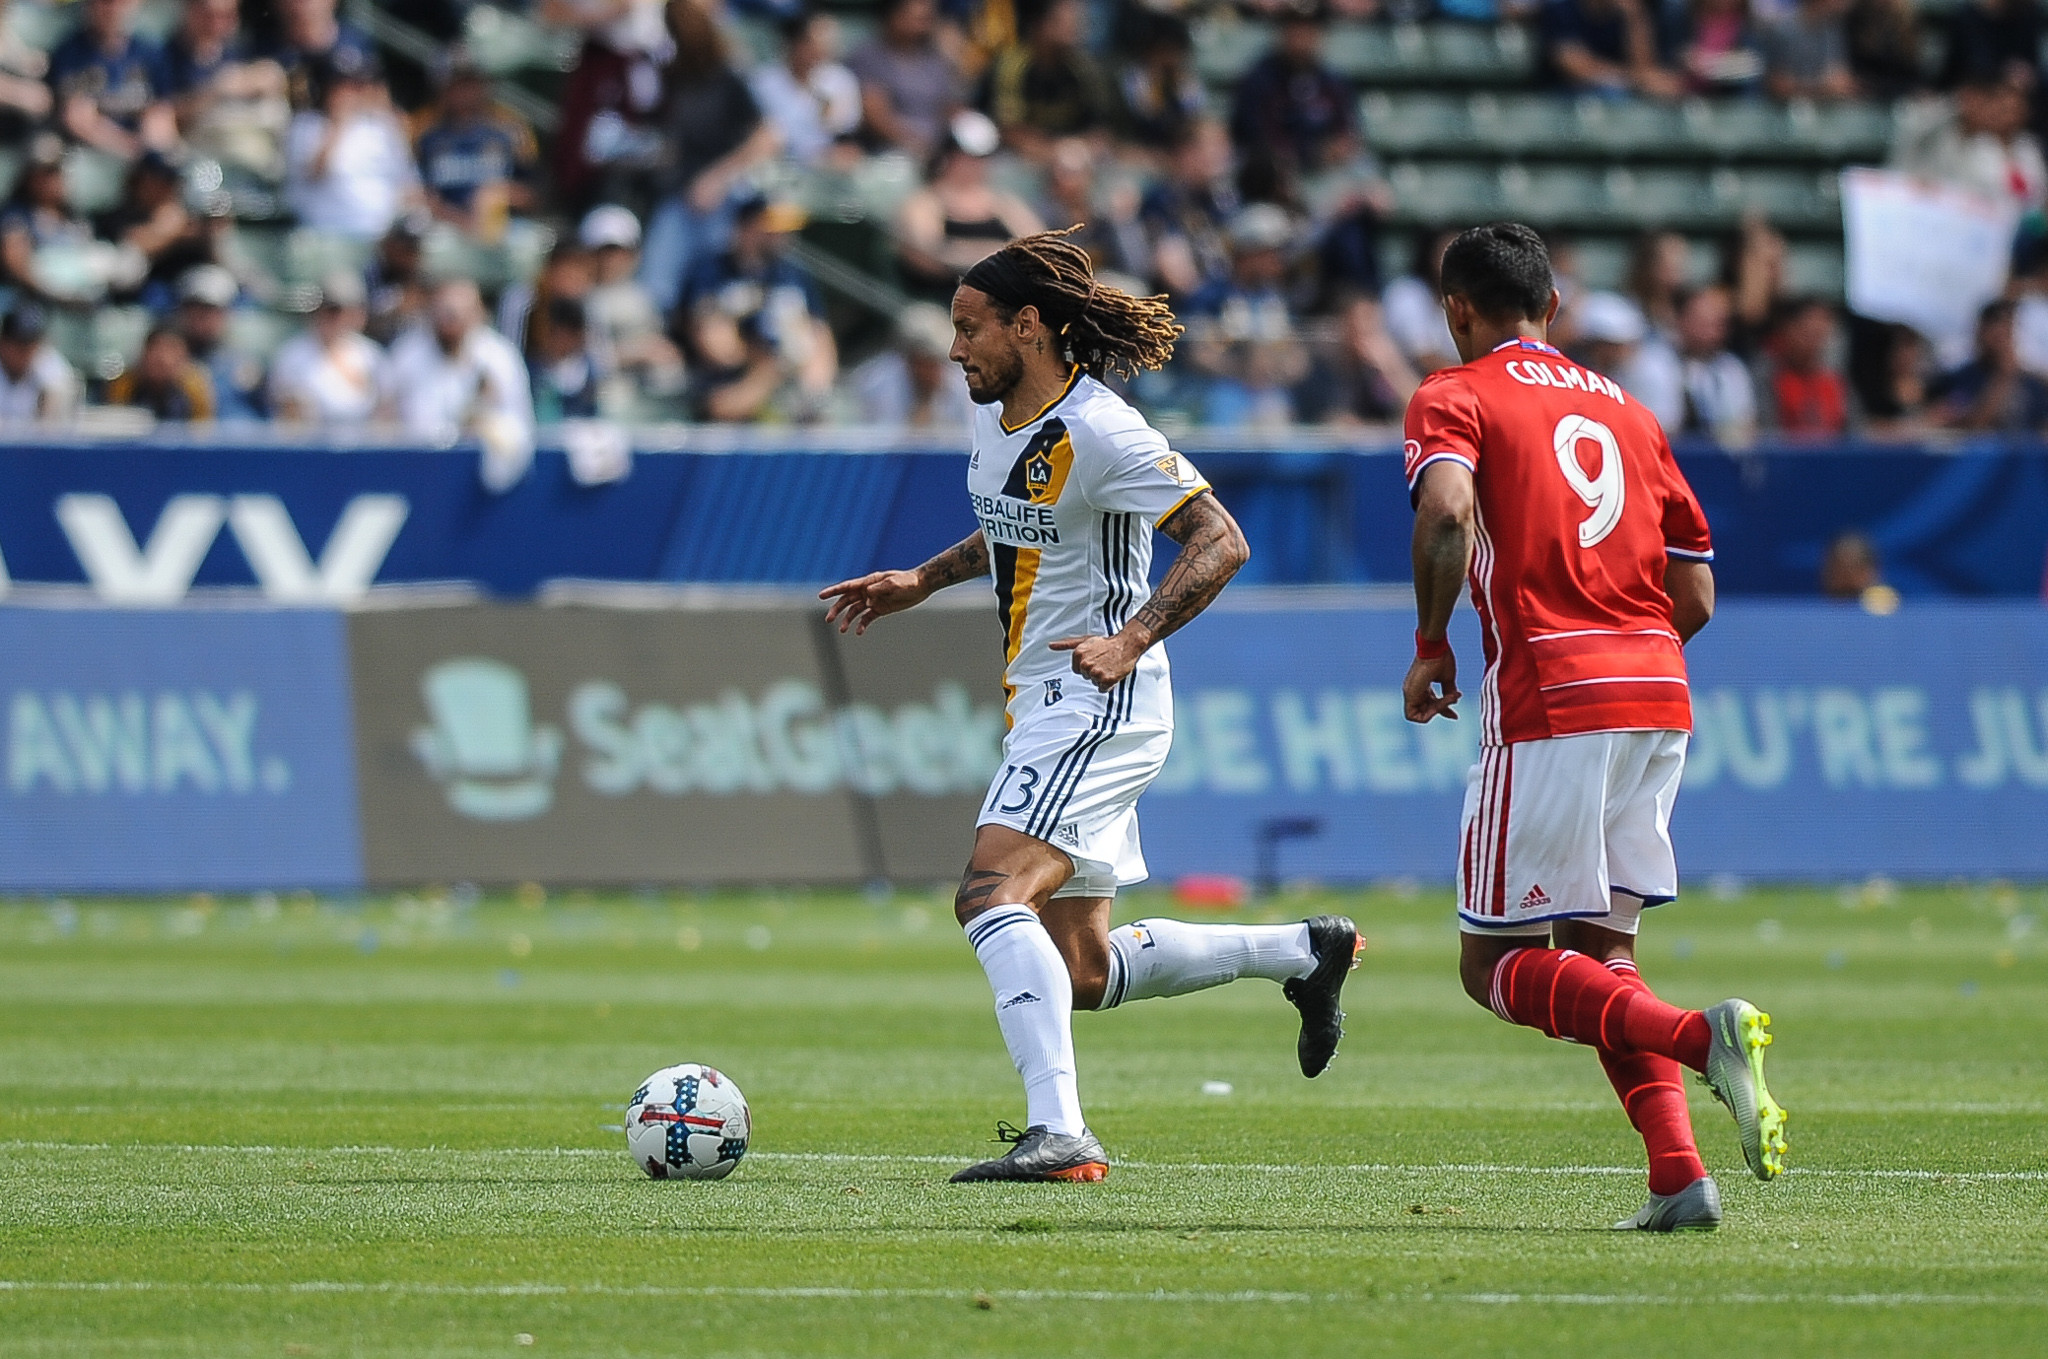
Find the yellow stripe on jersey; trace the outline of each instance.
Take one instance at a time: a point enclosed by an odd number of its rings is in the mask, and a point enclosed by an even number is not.
[[[1026,464],[1025,481],[1030,503],[1041,505],[1057,503],[1073,468],[1074,452],[1070,436],[1063,432],[1051,448],[1043,453],[1031,455]]]
[[[1016,661],[1022,646],[1031,598],[1040,566],[1041,549],[1020,547],[1017,551],[1011,587],[1006,604],[1006,669]]]

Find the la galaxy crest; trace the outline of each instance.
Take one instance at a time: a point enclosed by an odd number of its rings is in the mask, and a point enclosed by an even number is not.
[[[1041,449],[1028,458],[1025,468],[1025,479],[1027,491],[1035,498],[1050,488],[1054,473],[1054,467],[1051,458]]]

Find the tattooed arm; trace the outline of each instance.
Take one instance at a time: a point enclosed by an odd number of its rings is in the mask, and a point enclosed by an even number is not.
[[[1112,637],[1071,638],[1051,643],[1053,649],[1073,652],[1073,670],[1106,691],[1133,671],[1145,652],[1206,609],[1249,558],[1249,547],[1237,523],[1211,492],[1204,491],[1189,501],[1160,526],[1160,531],[1181,545],[1180,552],[1150,600]]]
[[[913,570],[876,572],[863,577],[838,583],[820,592],[820,598],[832,601],[826,617],[827,624],[837,623],[842,634],[852,628],[859,635],[877,618],[912,608],[945,587],[989,574],[990,558],[982,532],[977,532]]]

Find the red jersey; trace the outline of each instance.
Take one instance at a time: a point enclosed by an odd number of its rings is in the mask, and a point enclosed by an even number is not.
[[[1692,728],[1685,663],[1663,582],[1668,556],[1712,560],[1708,525],[1655,417],[1612,382],[1571,362],[1549,345],[1517,339],[1470,363],[1435,373],[1422,383],[1406,412],[1405,470],[1413,498],[1423,469],[1440,460],[1456,461],[1474,472],[1477,491],[1475,547],[1470,573],[1471,593],[1482,622],[1486,667],[1480,690],[1482,739],[1496,745],[1597,731]]]

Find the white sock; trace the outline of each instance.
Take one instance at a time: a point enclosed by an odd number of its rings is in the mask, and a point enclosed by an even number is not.
[[[1278,925],[1194,924],[1164,919],[1146,919],[1117,928],[1109,935],[1112,955],[1109,983],[1100,1009],[1107,1009],[1126,1001],[1185,994],[1232,982],[1245,975],[1279,982],[1308,974],[1318,961],[1310,950],[1307,924]]]
[[[968,922],[967,935],[990,981],[995,999],[997,1020],[1014,1063],[1024,1081],[1027,1099],[1027,1126],[1044,1126],[1056,1134],[1072,1136],[1085,1132],[1078,1094],[1072,1027],[1072,988],[1067,966],[1035,912],[1026,905],[1009,904],[996,906]]]

